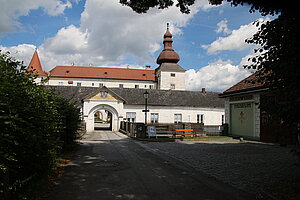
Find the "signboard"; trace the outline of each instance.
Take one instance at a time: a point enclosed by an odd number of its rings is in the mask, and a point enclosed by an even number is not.
[[[149,139],[151,137],[156,137],[156,127],[154,126],[147,126],[148,130],[148,135]]]

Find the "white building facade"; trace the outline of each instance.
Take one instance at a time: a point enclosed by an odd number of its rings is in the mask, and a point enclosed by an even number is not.
[[[172,35],[167,27],[163,42],[164,48],[157,59],[158,66],[155,70],[101,67],[63,66],[56,66],[49,72],[43,72],[36,50],[29,65],[29,69],[34,69],[41,78],[48,77],[48,82],[44,83],[46,87],[51,88],[57,93],[76,102],[82,111],[82,117],[86,124],[86,128],[87,132],[94,131],[97,124],[106,123],[107,120],[100,119],[99,116],[106,116],[110,121],[110,129],[118,132],[121,121],[145,122],[145,113],[141,111],[145,108],[145,101],[143,94],[147,91],[149,94],[148,104],[147,123],[178,123],[182,122],[193,123],[203,123],[206,125],[221,125],[224,121],[224,99],[218,98],[218,93],[201,91],[186,91],[185,84],[185,70],[177,63],[180,59],[178,54],[172,49]]]

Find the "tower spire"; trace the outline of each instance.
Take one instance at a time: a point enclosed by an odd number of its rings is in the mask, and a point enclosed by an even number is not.
[[[28,66],[27,71],[31,71],[33,74],[43,76],[47,76],[47,74],[43,71],[41,63],[38,55],[37,48],[35,48],[35,50],[31,60]]]
[[[169,30],[169,23],[167,23],[167,29],[164,35],[164,39],[163,41],[164,47],[163,51],[162,51],[157,59],[157,64],[168,63],[176,63],[180,60],[179,56],[174,50],[172,46],[173,41],[172,39],[172,35]]]

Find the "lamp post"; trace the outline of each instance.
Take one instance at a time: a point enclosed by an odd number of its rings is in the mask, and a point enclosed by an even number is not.
[[[145,110],[142,110],[142,112],[145,112],[145,127],[147,124],[147,112],[149,112],[149,110],[147,108],[148,104],[147,106],[148,102],[149,94],[147,90],[146,90],[143,95],[144,95],[145,103]]]

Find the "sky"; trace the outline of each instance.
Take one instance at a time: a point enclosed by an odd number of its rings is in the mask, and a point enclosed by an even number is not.
[[[245,39],[250,38],[260,28],[252,23],[258,19],[262,22],[271,20],[273,16],[261,16],[258,12],[250,13],[247,5],[232,8],[228,2],[218,6],[209,5],[208,0],[197,0],[191,8],[191,14],[182,14],[176,6],[162,10],[155,8],[150,9],[146,14],[136,14],[131,8],[121,5],[118,0],[0,0],[0,50],[9,51],[13,57],[24,62],[25,66],[29,63],[35,49],[37,48],[44,71],[49,71],[58,65],[95,66],[99,67],[104,66],[138,68],[143,68],[147,65],[151,65],[151,69],[157,68],[156,60],[163,47],[163,35],[166,30],[166,24],[170,22],[170,31],[173,35],[173,47],[180,57],[179,65],[186,70],[185,78],[187,90],[200,90],[205,87],[208,91],[222,92],[254,72],[243,68],[243,65],[249,63],[248,58],[254,55],[255,46],[245,43]]]

